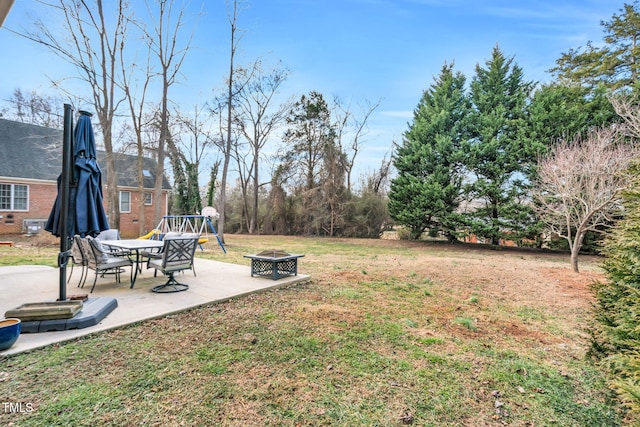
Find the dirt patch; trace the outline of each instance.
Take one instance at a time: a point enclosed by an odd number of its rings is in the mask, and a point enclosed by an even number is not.
[[[560,297],[563,301],[586,302],[590,300],[592,296],[590,285],[596,282],[601,282],[607,280],[603,271],[589,271],[578,273],[572,271],[566,268],[542,268],[537,270],[552,283],[556,285],[556,291],[552,293],[555,298]]]
[[[4,234],[0,240],[13,242],[16,247],[29,248],[31,247],[36,248],[41,248],[54,247],[58,246],[60,241],[58,237],[53,236],[51,233],[44,231],[34,235],[20,234]]]

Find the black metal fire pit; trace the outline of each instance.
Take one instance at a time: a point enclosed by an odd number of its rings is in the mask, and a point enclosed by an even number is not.
[[[304,254],[291,254],[281,250],[266,250],[256,254],[246,255],[243,257],[251,259],[251,276],[262,276],[271,277],[273,281],[284,277],[297,275],[297,262],[298,258],[304,257]]]

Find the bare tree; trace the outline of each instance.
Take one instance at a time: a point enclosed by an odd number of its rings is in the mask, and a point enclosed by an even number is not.
[[[239,43],[244,33],[237,30],[238,8],[238,4],[237,0],[230,0],[227,2],[228,14],[228,19],[230,26],[230,43],[229,66],[229,71],[227,83],[227,90],[226,109],[227,113],[226,132],[226,136],[222,145],[222,149],[224,157],[220,188],[219,204],[218,235],[224,244],[224,224],[226,216],[226,196],[228,172],[232,154],[233,131],[232,126],[232,116],[234,96],[235,64],[234,64],[236,52]]]
[[[601,232],[611,225],[616,215],[620,213],[620,192],[627,186],[628,178],[624,172],[638,151],[635,147],[623,141],[620,133],[615,127],[592,129],[584,139],[578,135],[571,141],[562,141],[555,146],[546,157],[540,159],[538,166],[538,180],[533,194],[537,205],[538,214],[551,231],[567,241],[571,252],[571,264],[574,271],[578,272],[578,256],[587,231]]]
[[[107,188],[106,195],[109,220],[112,227],[118,228],[120,217],[112,131],[115,114],[119,105],[124,99],[116,84],[119,64],[118,52],[125,43],[127,28],[128,0],[118,0],[109,3],[105,9],[102,0],[76,0],[59,0],[55,3],[47,4],[53,12],[62,14],[63,26],[55,33],[53,29],[59,27],[50,25],[48,21],[38,20],[35,24],[36,31],[26,33],[25,37],[45,46],[61,58],[75,66],[90,92],[92,97],[91,101],[100,125],[106,156]]]
[[[210,151],[210,147],[218,142],[214,136],[212,120],[203,116],[206,106],[194,106],[193,114],[187,115],[177,110],[175,115],[179,131],[175,135],[176,143],[170,153],[173,168],[180,167],[184,169],[188,186],[183,195],[174,193],[174,205],[181,204],[186,214],[198,214],[202,207],[202,200],[198,183],[198,179],[203,159]],[[181,196],[184,200],[180,201]]]
[[[240,225],[240,231],[242,232],[244,226],[248,232],[251,226],[251,219],[249,197],[249,186],[252,180],[252,176],[254,175],[253,168],[254,164],[250,159],[251,151],[248,147],[248,143],[239,138],[232,146],[232,157],[235,161],[237,166],[237,171],[238,176],[236,181],[240,188],[240,197],[242,204],[241,221],[239,221]]]
[[[368,128],[368,121],[375,110],[380,104],[380,101],[373,103],[367,101],[365,106],[361,108],[362,115],[357,116],[352,112],[349,106],[345,106],[339,98],[334,99],[333,113],[335,116],[335,125],[337,136],[337,140],[340,146],[341,150],[345,153],[343,166],[346,172],[347,192],[351,194],[352,188],[352,172],[355,164],[355,160],[362,146],[362,138],[366,135]],[[350,140],[348,149],[345,147],[346,140]]]
[[[393,149],[384,156],[378,169],[373,171],[370,175],[366,176],[363,187],[363,191],[367,191],[379,195],[386,194],[387,187],[391,170],[393,155]]]
[[[65,101],[58,97],[54,97],[37,93],[36,91],[32,91],[25,93],[20,88],[16,88],[8,102],[12,110],[7,109],[6,112],[16,121],[52,128],[59,129],[63,129],[63,117],[56,112],[56,105],[62,105]]]
[[[162,215],[162,208],[163,204],[159,202],[162,198],[162,190],[164,175],[164,165],[166,154],[166,147],[170,140],[169,121],[169,89],[175,83],[184,60],[190,48],[191,35],[182,46],[177,46],[180,39],[181,29],[184,25],[183,21],[184,9],[180,8],[174,13],[174,0],[148,0],[146,4],[151,21],[155,23],[151,32],[141,27],[147,41],[150,51],[156,58],[160,67],[158,72],[161,78],[161,94],[159,117],[159,127],[160,131],[156,153],[157,165],[155,180],[154,197],[157,202],[155,204],[154,219],[156,223],[160,222]],[[151,3],[158,5],[155,11]]]
[[[209,148],[215,143],[215,139],[211,130],[211,123],[202,117],[205,106],[194,106],[193,116],[189,116],[178,111],[176,113],[176,122],[183,131],[181,133],[184,137],[181,144],[181,151],[185,152],[191,163],[195,164],[198,170],[201,163],[205,155],[209,152]]]
[[[133,88],[134,80],[133,76],[135,67],[127,67],[124,52],[121,48],[120,53],[122,77],[121,78],[121,84],[128,104],[135,136],[137,160],[137,181],[139,194],[144,196],[144,166],[143,162],[145,146],[144,142],[143,131],[145,125],[144,112],[146,95],[153,76],[150,63],[150,55],[147,56],[146,70],[143,74],[143,77],[138,88]],[[138,207],[139,233],[141,236],[150,230],[145,229],[146,221],[145,204],[142,200]]]
[[[626,126],[622,129],[625,133],[633,138],[640,139],[640,104],[638,100],[626,95],[611,96],[609,99],[617,115],[621,117],[624,121]]]
[[[255,233],[258,228],[258,207],[259,191],[261,184],[259,179],[260,159],[263,148],[268,141],[272,133],[279,125],[283,123],[293,103],[288,101],[275,108],[271,108],[271,104],[280,87],[287,77],[288,71],[278,66],[267,73],[262,70],[260,62],[256,62],[250,72],[243,70],[244,76],[237,90],[235,113],[235,122],[248,143],[250,148],[249,159],[251,163],[249,170],[252,181],[252,202],[251,209],[245,206],[246,211],[250,211],[249,233]]]

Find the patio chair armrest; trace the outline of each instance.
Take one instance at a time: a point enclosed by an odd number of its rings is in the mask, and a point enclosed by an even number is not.
[[[154,249],[142,251],[139,254],[140,258],[143,259],[150,260],[157,259],[161,259],[163,255],[160,249],[162,248],[158,248],[157,250]]]
[[[107,244],[102,243],[101,246],[102,245],[103,252],[110,256],[123,257],[127,257],[131,256],[132,252],[129,250],[117,247],[111,246]]]
[[[117,248],[110,248],[110,250],[108,252],[110,255],[122,257],[129,256],[133,253],[129,250]]]
[[[140,255],[143,256],[149,256],[154,257],[158,256],[161,257],[162,255],[162,247],[158,247],[156,248],[151,248],[140,251]]]

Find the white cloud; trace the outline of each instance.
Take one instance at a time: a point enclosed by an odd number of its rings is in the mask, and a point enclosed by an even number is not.
[[[398,118],[411,119],[413,116],[413,111],[382,111],[378,114],[383,115],[389,117]]]

